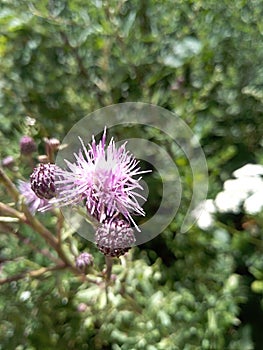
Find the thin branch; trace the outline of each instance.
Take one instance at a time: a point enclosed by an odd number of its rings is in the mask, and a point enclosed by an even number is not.
[[[30,226],[36,231],[55,249],[57,248],[57,239],[53,236],[51,232],[42,225],[39,220],[38,220],[31,214],[26,205],[22,203],[23,213],[22,213],[11,207],[1,202],[0,203],[0,211],[11,216],[18,218],[21,222]]]
[[[2,183],[6,188],[9,193],[13,198],[16,202],[18,201],[20,194],[19,192],[13,183],[1,167],[0,168],[0,183]]]
[[[234,235],[240,235],[240,231],[221,222],[217,222],[217,225],[224,229],[233,236]],[[249,241],[250,243],[255,245],[256,247],[262,251],[263,251],[263,243],[261,239],[256,238],[251,235],[249,237]]]
[[[23,223],[26,224],[32,228],[41,235],[50,246],[56,250],[60,258],[70,267],[74,269],[75,269],[74,265],[72,263],[68,257],[67,257],[62,248],[58,243],[58,241],[56,237],[37,219],[31,214],[27,206],[23,203],[22,204],[22,208],[24,213],[22,213],[16,210],[1,202],[0,203],[0,211],[11,216],[16,217]]]
[[[5,223],[0,223],[0,228],[5,232],[6,232],[10,233],[14,235],[23,243],[32,248],[32,250],[37,252],[48,258],[52,261],[57,264],[61,264],[62,261],[54,256],[49,250],[45,249],[40,249],[34,244],[32,242],[30,238],[26,237],[19,231],[9,225]]]
[[[24,222],[22,223],[27,223],[27,220],[24,214],[11,207],[8,205],[1,202],[0,203],[0,212],[4,213],[5,214],[12,216],[10,217],[15,217],[19,219],[19,221]]]
[[[37,219],[31,214],[27,206],[23,203],[22,206],[23,211],[25,214],[28,222],[27,222],[29,226],[30,226],[42,236],[47,242],[51,246],[56,250],[59,256],[67,265],[75,270],[75,266],[72,263],[72,262],[67,256],[63,250],[62,246],[59,243],[58,239]]]
[[[39,269],[25,272],[23,272],[17,275],[8,277],[6,278],[0,279],[0,285],[11,282],[16,281],[17,281],[26,277],[35,278],[39,277],[44,274],[51,271],[60,270],[66,268],[66,265],[64,264],[60,265],[56,265],[51,267],[43,267]]]

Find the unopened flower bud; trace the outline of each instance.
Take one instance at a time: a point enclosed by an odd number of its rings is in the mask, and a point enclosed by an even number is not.
[[[29,136],[23,136],[20,140],[20,151],[22,155],[29,155],[36,151],[37,148],[36,145],[35,141]]]
[[[10,168],[9,169],[13,167],[15,163],[14,160],[15,159],[11,156],[6,156],[8,157],[3,158],[1,164],[2,162],[2,166],[6,168]]]
[[[76,265],[77,268],[83,272],[86,272],[87,267],[92,266],[94,260],[92,255],[86,252],[85,252],[83,253],[82,253],[77,257],[75,261]]]
[[[83,303],[80,303],[77,307],[77,311],[80,312],[85,312],[87,308],[87,304]]]
[[[135,236],[133,230],[129,224],[126,220],[119,219],[115,219],[115,220],[107,222],[107,221],[102,224],[97,230],[95,236],[95,241],[98,248],[105,256],[118,257],[126,253],[131,247],[135,242]]]
[[[60,141],[58,139],[54,138],[44,138],[44,141],[49,148],[53,151],[59,150],[58,149],[60,145]]]
[[[57,165],[48,163],[49,164],[39,164],[34,170],[30,177],[31,183],[31,187],[32,189],[39,198],[44,199],[48,199],[48,200],[54,197],[55,197],[56,193],[55,182],[55,172],[56,166]]]

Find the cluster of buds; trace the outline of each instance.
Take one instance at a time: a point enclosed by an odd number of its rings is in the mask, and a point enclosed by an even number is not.
[[[31,176],[31,188],[38,198],[44,199],[57,206],[84,203],[88,214],[97,221],[95,237],[95,242],[98,248],[105,256],[114,257],[118,257],[124,254],[134,245],[136,240],[131,223],[139,230],[130,214],[144,215],[144,212],[139,203],[136,197],[141,197],[137,190],[142,190],[139,180],[133,177],[144,173],[138,166],[138,161],[125,148],[125,144],[117,149],[113,138],[106,147],[106,128],[102,138],[97,145],[93,137],[92,143],[85,147],[83,141],[80,139],[82,147],[75,155],[76,161],[75,163],[66,162],[68,170],[64,170],[53,164],[41,164],[35,168]],[[52,143],[50,138],[49,146],[50,148]],[[55,142],[55,148],[60,144]]]

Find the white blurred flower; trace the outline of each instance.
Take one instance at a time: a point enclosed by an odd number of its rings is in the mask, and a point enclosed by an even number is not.
[[[209,199],[200,203],[192,213],[199,227],[204,230],[208,230],[214,223],[214,215],[216,212],[223,213],[231,213],[238,214],[243,210],[248,214],[256,214],[263,210],[263,165],[255,164],[248,164],[233,172],[235,179],[231,179],[224,181],[223,190],[217,194],[215,200]]]
[[[259,192],[255,193],[246,199],[244,203],[244,208],[247,213],[252,215],[255,214],[259,213],[263,208],[263,190],[262,188]]]
[[[218,212],[223,213],[229,212],[236,213],[240,212],[240,207],[243,200],[243,198],[237,195],[239,194],[234,192],[228,191],[223,191],[219,193],[218,194],[215,199],[215,203]]]
[[[234,194],[232,195],[238,196],[243,199],[247,198],[247,196],[255,192],[260,188],[262,188],[263,190],[263,180],[258,176],[249,177],[247,176],[248,177],[243,177],[235,179],[232,179],[225,181],[224,186],[224,191],[230,192]]]
[[[32,118],[28,116],[26,116],[25,119],[25,124],[28,126],[34,126],[36,122],[36,119]]]
[[[233,172],[233,175],[237,178],[239,178],[249,176],[249,177],[263,175],[263,165],[255,164],[251,164],[249,163]]]
[[[216,208],[212,199],[208,199],[200,203],[195,209],[192,213],[194,217],[196,220],[197,224],[201,229],[206,230],[207,230],[213,225],[214,221],[213,213],[217,212],[216,211]]]
[[[232,174],[237,178],[225,181],[223,191],[218,194],[215,199],[215,204],[217,208],[218,212],[225,213],[227,212],[238,213],[241,211],[242,205],[246,212],[250,214],[254,214],[259,212],[263,206],[263,180],[260,175],[263,175],[263,166],[256,164],[248,164],[237,170]]]
[[[20,300],[23,301],[25,301],[29,299],[31,295],[31,292],[29,291],[23,291],[20,296]]]

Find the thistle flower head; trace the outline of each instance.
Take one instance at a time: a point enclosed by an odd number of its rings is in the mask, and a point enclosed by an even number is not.
[[[56,195],[55,182],[55,175],[56,165],[48,163],[49,164],[39,164],[34,170],[30,177],[31,183],[31,187],[34,192],[39,198],[48,200],[52,198]]]
[[[19,180],[18,183],[18,187],[19,191],[25,198],[25,202],[27,205],[29,209],[32,214],[35,214],[36,211],[40,210],[48,205],[48,200],[39,198],[31,188],[31,186],[30,182]]]
[[[134,223],[131,214],[144,215],[144,211],[139,204],[137,198],[139,197],[144,198],[137,191],[143,189],[139,182],[141,178],[134,178],[145,172],[140,170],[138,162],[133,155],[126,150],[126,142],[119,149],[112,138],[106,147],[106,128],[102,138],[97,145],[93,136],[91,144],[86,148],[82,140],[80,139],[82,147],[77,154],[74,154],[76,161],[73,163],[65,160],[69,170],[58,169],[55,174],[61,179],[55,181],[58,192],[58,196],[54,202],[64,205],[79,203],[84,200],[87,209],[90,214],[96,217],[99,222],[103,222],[105,219],[114,217],[114,215],[122,214],[125,219]]]
[[[131,247],[135,242],[135,238],[133,230],[127,221],[117,218],[109,221],[106,221],[99,226],[95,234],[95,241],[98,248],[104,255],[114,257],[118,257],[126,253]]]

